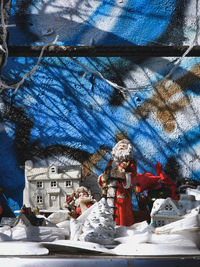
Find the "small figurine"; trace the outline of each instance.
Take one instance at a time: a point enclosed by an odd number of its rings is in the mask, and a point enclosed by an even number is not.
[[[70,213],[69,214],[72,218],[76,218],[78,217],[91,206],[95,203],[95,201],[92,196],[90,190],[89,191],[86,187],[80,186],[82,187],[77,188],[71,195],[67,197],[65,207],[69,209]]]

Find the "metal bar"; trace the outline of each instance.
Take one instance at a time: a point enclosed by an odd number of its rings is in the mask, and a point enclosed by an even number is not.
[[[130,57],[134,56],[145,57],[178,57],[182,56],[184,52],[188,49],[188,46],[127,46],[129,47],[121,46],[58,46],[54,45],[46,48],[44,52],[43,57]],[[9,46],[9,57],[38,57],[43,46]],[[194,46],[192,50],[186,55],[189,57],[195,57],[200,56],[200,46]]]

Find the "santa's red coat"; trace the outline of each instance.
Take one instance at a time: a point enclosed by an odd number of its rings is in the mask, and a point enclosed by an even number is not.
[[[132,184],[136,186],[139,186],[140,190],[140,192],[143,192],[144,190],[151,191],[149,190],[159,189],[161,186],[161,184],[165,184],[171,191],[171,198],[175,200],[178,200],[178,196],[176,193],[177,186],[176,185],[167,175],[163,173],[161,164],[158,161],[155,168],[157,174],[156,176],[151,173],[137,174],[132,176]]]

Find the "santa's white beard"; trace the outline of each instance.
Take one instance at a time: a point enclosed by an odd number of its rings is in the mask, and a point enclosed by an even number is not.
[[[111,156],[112,160],[117,164],[119,164],[124,161],[128,161],[128,160],[132,159],[133,155],[132,156],[132,151],[130,147],[128,147],[128,148],[124,150],[125,149],[120,150],[115,148],[116,149],[113,149]]]

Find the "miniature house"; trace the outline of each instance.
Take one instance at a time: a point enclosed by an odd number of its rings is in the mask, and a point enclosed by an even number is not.
[[[63,209],[65,204],[66,196],[70,195],[72,192],[80,186],[81,176],[81,165],[74,165],[60,166],[52,165],[48,167],[34,167],[33,162],[29,160],[25,162],[25,185],[23,197],[23,203],[28,207],[32,207],[37,206],[41,210],[56,210]]]
[[[172,200],[171,198],[163,199],[158,199],[154,202],[151,213],[151,223],[158,227],[171,223],[178,220],[182,219],[183,216],[189,213],[194,209],[200,206],[200,201],[196,201],[194,196],[182,194],[179,201]]]

